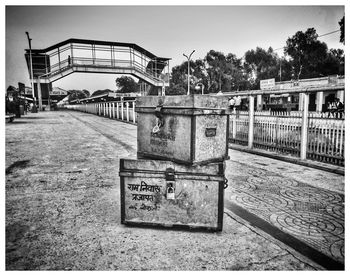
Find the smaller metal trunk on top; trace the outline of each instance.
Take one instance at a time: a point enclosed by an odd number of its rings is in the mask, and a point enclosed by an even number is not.
[[[135,226],[151,226],[216,231],[221,231],[223,223],[223,203],[225,183],[224,170],[224,162],[206,165],[190,166],[176,164],[170,161],[152,160],[145,160],[120,159],[121,199],[121,219],[123,224]]]
[[[229,117],[228,102],[226,98],[209,95],[183,95],[179,96],[146,96],[137,98],[136,105],[136,111],[138,115],[137,138],[137,150],[138,158],[145,158],[171,160],[178,163],[190,165],[205,164],[215,162],[221,162],[228,159],[228,137]]]

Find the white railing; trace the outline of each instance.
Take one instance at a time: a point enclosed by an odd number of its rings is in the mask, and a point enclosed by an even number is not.
[[[103,116],[109,118],[123,121],[135,124],[137,123],[137,116],[135,110],[135,103],[134,99],[129,101],[124,101],[104,102],[92,103],[82,104],[70,105],[66,105],[65,108],[72,110],[95,114],[99,116]]]
[[[310,159],[340,165],[344,165],[345,125],[345,120],[336,118],[334,114],[309,112],[305,115],[302,111],[281,112],[259,111],[250,112],[248,111],[233,111],[230,116],[229,137],[230,143],[239,144],[246,146],[251,149],[255,148],[292,155],[304,159]],[[123,101],[91,103],[65,106],[66,108],[98,115],[113,119],[135,124],[137,123],[137,116],[135,110],[135,100]]]
[[[306,150],[305,154],[307,159],[330,163],[338,165],[344,165],[345,124],[345,120],[336,118],[336,115],[324,113],[309,112],[306,120],[303,120],[302,112],[281,112],[255,111],[253,115],[253,130],[252,141],[250,141],[249,130],[250,120],[248,111],[234,111],[230,117],[230,129],[229,136],[230,142],[248,146],[252,144],[252,148],[258,148],[270,151],[289,154],[300,158],[303,148]],[[304,135],[303,128],[307,132]],[[306,123],[306,128],[302,125]],[[302,139],[303,135],[306,139]]]

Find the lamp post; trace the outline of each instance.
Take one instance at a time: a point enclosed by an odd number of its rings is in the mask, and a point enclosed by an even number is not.
[[[32,61],[31,44],[31,40],[33,40],[29,37],[29,33],[27,31],[26,33],[28,40],[29,46],[29,50],[30,68],[30,79],[32,92],[33,98],[33,108],[32,112],[34,113],[37,112],[36,109],[36,101],[34,89],[33,80],[33,70]]]
[[[201,93],[203,96],[204,92],[204,85],[201,83],[197,83],[197,87],[196,85],[195,89],[198,90],[200,89],[199,85],[201,85]]]
[[[188,88],[187,95],[191,94],[190,93],[190,60],[192,55],[195,51],[194,49],[191,54],[188,56],[184,54],[183,54],[188,60]]]

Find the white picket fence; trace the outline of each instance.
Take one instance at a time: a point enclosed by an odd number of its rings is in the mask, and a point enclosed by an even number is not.
[[[119,120],[135,124],[137,123],[137,118],[135,110],[135,100],[129,101],[120,101],[110,102],[90,103],[86,104],[66,105],[65,108],[78,111],[95,114],[101,116],[107,117],[113,119]]]
[[[292,155],[300,158],[302,144],[302,131],[303,123],[301,111],[283,112],[257,111],[253,112],[253,120],[250,120],[248,111],[234,111],[230,117],[229,142],[248,146],[250,138],[253,148],[264,149],[269,151]],[[331,114],[328,118],[328,113],[323,113],[309,112],[307,123],[306,159],[309,159],[344,166],[345,124],[345,120],[336,118]],[[137,123],[137,116],[135,110],[135,101],[109,102],[70,105],[66,106],[67,109],[80,111],[98,115],[135,124]],[[249,136],[250,121],[253,122],[253,135]]]

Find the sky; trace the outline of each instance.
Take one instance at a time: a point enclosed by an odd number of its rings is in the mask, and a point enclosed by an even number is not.
[[[309,1],[302,1],[296,6],[290,6],[300,1],[294,1],[288,6],[277,6],[273,2],[261,1],[263,6],[252,5],[249,1],[242,2],[250,5],[224,5],[227,1],[214,1],[207,3],[203,6],[195,5],[176,5],[166,6],[133,4],[132,6],[116,5],[119,1],[111,1],[112,5],[95,6],[106,1],[94,1],[93,5],[85,6],[68,6],[72,1],[63,0],[53,4],[64,4],[60,6],[44,6],[45,2],[39,1],[42,5],[28,6],[12,6],[9,0],[5,7],[5,46],[6,52],[5,75],[5,84],[6,88],[10,85],[17,87],[19,81],[30,87],[29,75],[24,57],[24,50],[29,48],[25,32],[28,31],[32,40],[32,49],[42,49],[70,38],[88,39],[134,43],[146,49],[157,56],[171,58],[170,68],[187,60],[182,54],[189,54],[195,49],[192,59],[201,59],[212,49],[226,54],[231,53],[241,58],[246,51],[260,47],[267,49],[271,46],[274,50],[285,46],[287,38],[292,36],[298,31],[305,31],[312,26],[321,35],[340,29],[338,23],[345,13],[344,6],[346,1],[317,1],[318,5],[305,5]],[[75,73],[53,83],[53,87],[59,87],[66,90],[75,89],[86,89],[91,92],[101,89],[116,90],[115,79],[121,75],[89,74]],[[328,48],[345,48],[339,41],[340,32],[318,38],[327,43]],[[276,50],[279,55],[283,54],[283,50]],[[19,1],[21,5],[27,2]]]

